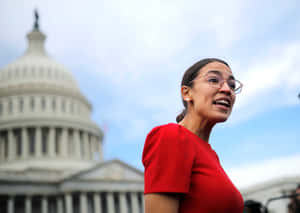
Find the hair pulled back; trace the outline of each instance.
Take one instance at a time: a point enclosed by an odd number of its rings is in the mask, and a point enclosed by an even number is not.
[[[210,63],[215,62],[219,62],[224,64],[229,67],[228,63],[220,59],[216,58],[206,58],[199,61],[186,70],[184,74],[181,82],[181,86],[186,86],[193,87],[193,81],[198,75],[200,70],[205,66]],[[182,100],[184,107],[183,111],[176,117],[176,122],[179,123],[185,116],[187,112],[187,108],[188,106],[186,101],[182,99]]]

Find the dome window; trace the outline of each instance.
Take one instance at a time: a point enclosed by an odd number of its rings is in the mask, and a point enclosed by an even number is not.
[[[47,154],[48,150],[47,147],[48,149],[48,143],[49,133],[49,129],[47,128],[42,128],[42,152],[43,154]]]
[[[56,102],[55,97],[52,101],[52,110],[55,111],[56,109]]]
[[[22,113],[24,109],[24,103],[23,98],[20,98],[19,103],[19,111]]]
[[[13,132],[14,137],[16,144],[16,152],[17,156],[19,156],[20,157],[22,152],[22,148],[21,144],[22,142],[21,133],[21,129],[15,129]]]
[[[29,147],[29,153],[33,155],[35,152],[35,129],[33,128],[29,128],[28,131]]]
[[[33,97],[31,97],[30,104],[31,111],[34,111],[35,106],[35,102]]]
[[[9,113],[11,114],[13,111],[13,104],[12,100],[9,100]]]
[[[61,142],[62,133],[62,129],[60,128],[56,128],[55,131],[55,152],[56,154],[60,154],[59,146],[60,140]]]
[[[74,111],[74,103],[72,102],[70,106],[70,111],[73,115]]]
[[[62,105],[61,106],[62,112],[65,112],[65,100],[62,100],[62,104],[61,102]]]
[[[44,97],[42,97],[41,102],[42,111],[45,111],[46,107],[46,102]]]

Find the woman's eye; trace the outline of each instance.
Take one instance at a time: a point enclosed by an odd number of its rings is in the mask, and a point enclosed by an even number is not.
[[[235,81],[228,81],[228,84],[230,88],[234,90],[236,87]]]
[[[208,82],[213,83],[218,83],[221,81],[216,77],[209,77],[208,80]]]

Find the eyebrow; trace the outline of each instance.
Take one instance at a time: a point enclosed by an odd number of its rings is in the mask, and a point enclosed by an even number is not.
[[[221,74],[223,73],[217,70],[211,70],[206,73],[207,74],[212,73],[216,74],[220,76],[224,76]],[[234,76],[232,75],[231,75],[227,78],[230,79],[235,80]]]

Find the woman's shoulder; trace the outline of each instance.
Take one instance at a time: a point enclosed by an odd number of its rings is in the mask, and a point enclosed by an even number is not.
[[[179,133],[180,129],[180,126],[177,124],[173,123],[170,123],[161,125],[155,127],[148,133],[147,138],[157,136],[173,137],[177,137]]]
[[[150,133],[161,132],[165,132],[178,131],[179,129],[179,125],[174,123],[167,123],[169,124],[165,124],[154,127],[149,133],[150,135]]]

